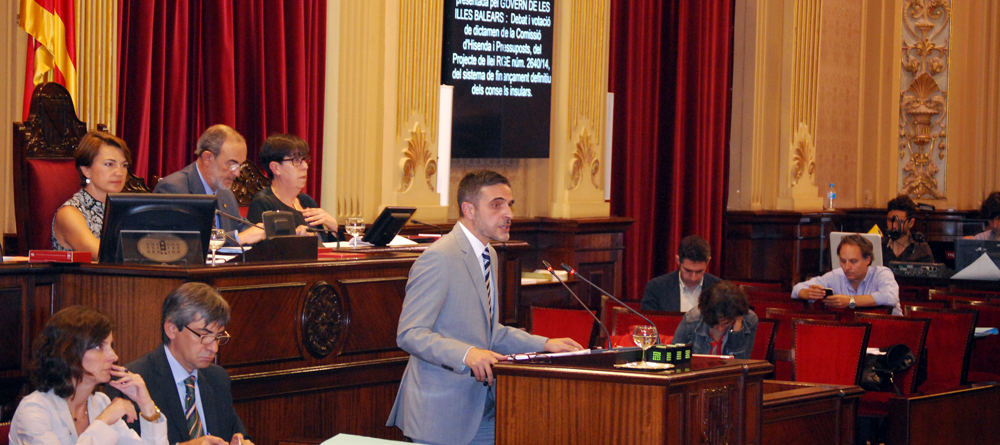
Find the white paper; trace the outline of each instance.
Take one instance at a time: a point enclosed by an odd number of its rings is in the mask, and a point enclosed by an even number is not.
[[[1000,270],[986,252],[968,266],[951,277],[953,279],[976,280],[982,280],[995,281],[1000,280]]]
[[[996,335],[1000,334],[1000,331],[995,327],[976,327],[975,330],[975,337],[979,338],[984,337],[991,335]]]
[[[372,244],[361,240],[362,237],[353,237],[350,241],[322,243],[325,247],[338,248],[352,248],[356,245],[359,247],[370,247],[374,245]],[[403,237],[396,235],[392,241],[387,246],[404,246],[417,245],[418,243]]]

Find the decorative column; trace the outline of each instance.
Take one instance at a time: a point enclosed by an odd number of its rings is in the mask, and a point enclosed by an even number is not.
[[[782,131],[780,157],[777,208],[783,210],[820,210],[824,206],[815,179],[816,144],[814,137],[817,119],[817,82],[820,58],[819,49],[820,32],[822,21],[822,0],[795,0],[790,30],[786,21],[786,33],[791,33],[791,51],[785,51],[785,64],[791,74],[790,83],[783,87],[788,93],[789,100],[782,103],[782,116],[788,116],[787,120],[782,119]]]
[[[899,180],[898,185],[899,193],[917,198],[946,199],[945,186],[948,110],[949,41],[951,20],[951,9],[949,0],[909,0],[904,3],[903,15],[901,88],[899,106]]]
[[[554,70],[552,94],[552,114],[550,160],[552,187],[552,201],[550,207],[550,216],[558,218],[605,216],[610,215],[610,205],[604,201],[604,172],[607,167],[604,163],[605,119],[609,52],[610,4],[607,0],[579,0],[571,2],[559,1],[555,3],[555,20],[557,24],[554,42],[569,42],[555,45],[562,51],[554,51]]]

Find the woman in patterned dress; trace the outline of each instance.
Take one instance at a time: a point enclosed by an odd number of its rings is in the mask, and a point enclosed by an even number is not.
[[[97,258],[104,215],[104,205],[108,193],[116,193],[122,191],[126,183],[131,154],[125,142],[119,138],[107,132],[94,130],[89,132],[82,138],[74,154],[82,188],[68,200],[57,210],[52,223],[52,245],[54,250],[90,251]]]

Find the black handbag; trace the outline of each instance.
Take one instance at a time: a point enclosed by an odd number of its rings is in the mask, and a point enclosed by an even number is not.
[[[861,387],[867,391],[894,392],[898,395],[903,394],[894,381],[895,374],[911,367],[917,359],[908,347],[902,343],[879,349],[886,354],[882,355],[867,354],[863,368],[861,380]]]

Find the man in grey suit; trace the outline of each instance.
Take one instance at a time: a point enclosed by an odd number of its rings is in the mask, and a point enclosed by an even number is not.
[[[458,186],[459,220],[452,231],[438,240],[420,256],[411,268],[397,332],[397,345],[411,355],[386,426],[400,426],[405,436],[418,443],[464,444],[469,443],[493,443],[495,435],[495,399],[491,366],[507,354],[540,351],[559,352],[583,349],[579,344],[568,338],[548,339],[501,325],[498,321],[499,300],[496,291],[496,251],[488,245],[489,241],[508,241],[512,215],[513,197],[508,179],[495,172],[483,170],[466,175]]]
[[[641,304],[641,310],[660,311],[686,312],[698,306],[698,300],[702,290],[718,282],[719,278],[706,272],[710,259],[710,247],[707,240],[697,235],[691,235],[681,240],[676,257],[678,270],[655,278],[648,283]]]
[[[230,188],[234,179],[238,176],[240,167],[247,158],[247,150],[245,139],[232,128],[222,124],[218,124],[210,127],[199,137],[195,153],[197,157],[195,161],[181,170],[162,178],[153,189],[154,193],[191,194],[213,194],[217,196],[217,209],[233,217],[240,217],[238,203]],[[264,238],[263,229],[226,218],[216,216],[216,227],[221,228],[232,238],[242,244],[252,244]]]

